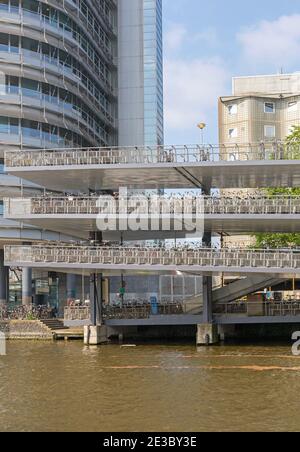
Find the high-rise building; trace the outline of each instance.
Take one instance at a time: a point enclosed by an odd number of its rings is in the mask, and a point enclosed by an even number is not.
[[[119,145],[150,145],[163,144],[163,66],[162,43],[162,0],[119,0],[118,5],[119,10],[118,15],[118,39],[119,99]]]
[[[162,27],[162,4],[161,0],[20,0],[0,0],[0,159],[3,164],[4,151],[12,149],[57,148],[128,145],[163,144]],[[23,182],[14,180],[3,174],[0,178],[0,186],[5,185],[5,196],[15,196],[15,186],[19,187],[19,194],[25,194]],[[29,241],[42,238],[59,239],[60,235],[42,235],[37,233],[19,234],[22,225],[14,224],[16,231],[16,240]],[[3,226],[5,221],[0,222],[0,237],[6,238]],[[33,187],[37,194],[40,187]]]

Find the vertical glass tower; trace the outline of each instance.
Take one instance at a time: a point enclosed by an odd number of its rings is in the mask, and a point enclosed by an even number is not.
[[[163,68],[162,45],[162,0],[118,0],[118,69],[119,145],[128,146],[135,146],[163,144]]]
[[[164,134],[163,127],[163,70],[162,35],[162,0],[144,0],[144,78],[144,106],[145,116],[144,131],[145,145],[150,145],[163,144],[163,138]]]

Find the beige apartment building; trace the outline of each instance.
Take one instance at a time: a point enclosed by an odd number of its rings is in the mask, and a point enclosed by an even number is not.
[[[250,76],[233,78],[233,82],[232,95],[219,98],[219,143],[225,144],[241,145],[250,143],[273,142],[284,140],[290,132],[294,125],[300,125],[300,73],[282,74],[262,76]],[[224,245],[230,245],[247,246],[254,240],[250,237],[230,237],[224,239]],[[245,192],[241,190],[241,195]]]
[[[284,140],[294,125],[300,125],[300,73],[293,74],[283,74],[263,76],[241,77],[233,78],[233,88],[231,96],[221,97],[219,101],[219,137],[220,143],[229,143],[236,144],[255,143],[263,141],[269,141]]]

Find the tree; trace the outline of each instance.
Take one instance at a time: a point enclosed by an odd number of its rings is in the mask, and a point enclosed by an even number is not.
[[[300,233],[282,234],[265,233],[255,234],[256,242],[254,247],[261,248],[291,248],[300,246]],[[300,126],[293,126],[291,133],[287,137],[284,144],[284,156],[289,159],[292,154],[293,159],[300,159]],[[300,196],[300,188],[269,188],[264,191],[269,197],[280,196]]]

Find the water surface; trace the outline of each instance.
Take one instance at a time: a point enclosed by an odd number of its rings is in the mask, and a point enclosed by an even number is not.
[[[81,342],[8,342],[7,356],[0,358],[0,431],[165,431],[300,431],[300,358],[293,357],[289,346],[265,346],[229,345],[217,347],[196,349],[193,345],[141,345],[134,348],[121,348],[118,344],[95,348],[84,347]]]

